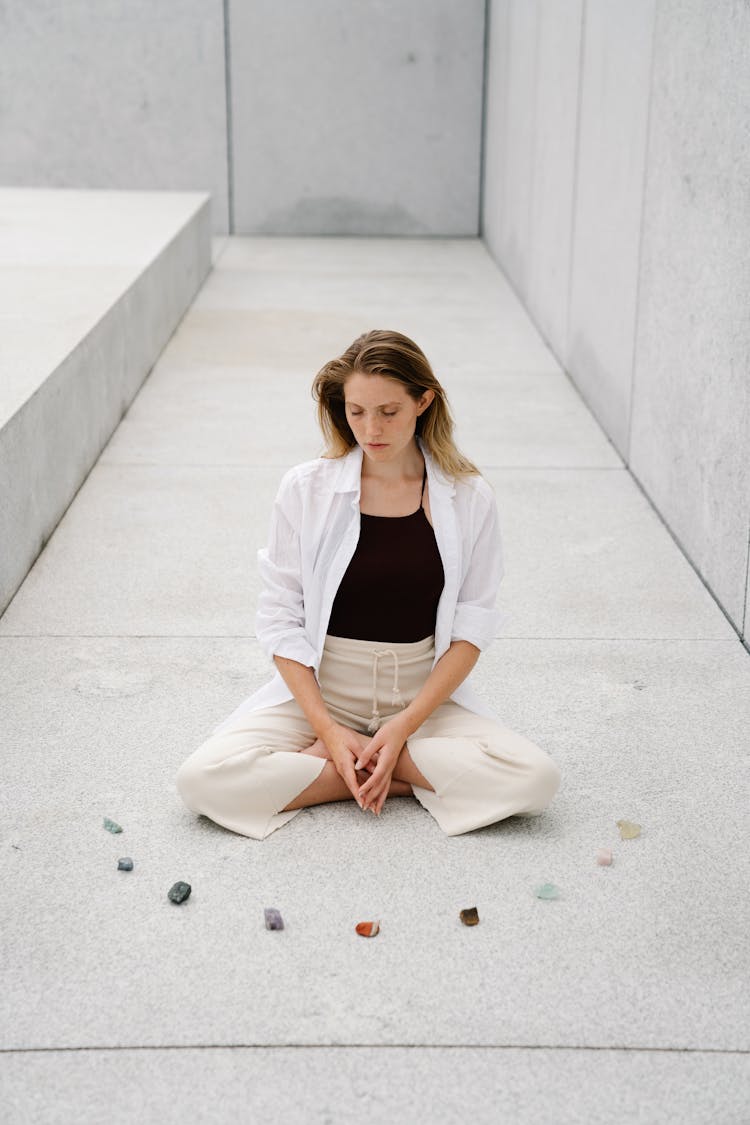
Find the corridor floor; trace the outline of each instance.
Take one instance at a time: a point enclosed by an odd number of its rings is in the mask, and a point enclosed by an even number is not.
[[[497,1123],[744,1122],[750,1120],[750,1000],[747,838],[750,718],[750,658],[725,616],[629,472],[479,239],[233,237],[216,240],[213,271],[0,621],[3,900],[1,1089],[8,1122],[235,1121]],[[480,659],[473,681],[505,722],[545,748],[562,770],[561,790],[543,817],[513,818],[463,836],[445,837],[416,799],[391,799],[378,819],[348,801],[305,810],[263,842],[241,837],[187,811],[173,786],[177,766],[272,669],[255,642],[256,550],[265,543],[271,502],[284,469],[322,452],[310,388],[315,372],[362,331],[390,327],[412,336],[427,354],[452,403],[458,444],[482,469],[498,494],[507,568],[499,603],[511,622]],[[177,879],[194,888],[181,907],[166,898]],[[265,930],[266,906],[280,909],[286,929]],[[378,937],[360,938],[354,924],[378,918]],[[620,839],[620,818],[642,825],[637,839]],[[466,928],[458,914],[474,905],[481,923]],[[533,892],[548,881],[561,891],[547,902]],[[602,847],[612,848],[612,867],[596,865]],[[103,830],[104,816],[123,825],[120,836]],[[133,857],[133,872],[117,871],[119,856]]]

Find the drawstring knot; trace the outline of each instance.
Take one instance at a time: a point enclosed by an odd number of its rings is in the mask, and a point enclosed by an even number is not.
[[[398,656],[394,650],[380,650],[372,649],[373,661],[373,704],[372,717],[367,728],[369,734],[374,735],[383,723],[378,708],[377,685],[378,663],[380,658],[389,655],[393,657],[394,665],[394,677],[391,701],[391,706],[405,708],[398,682]]]

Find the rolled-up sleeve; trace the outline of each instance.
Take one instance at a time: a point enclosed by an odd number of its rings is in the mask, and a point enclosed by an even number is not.
[[[282,480],[272,508],[268,546],[258,551],[258,567],[261,583],[256,616],[256,636],[261,647],[270,660],[275,655],[289,658],[311,667],[315,667],[316,653],[306,633],[302,570],[301,542],[298,530],[301,526],[302,512],[301,499],[288,474]]]
[[[508,620],[511,614],[496,608],[497,595],[504,572],[503,547],[496,501],[493,493],[482,498],[478,497],[476,503],[485,509],[475,520],[476,531],[470,546],[469,564],[460,588],[451,633],[451,641],[466,640],[481,650],[488,646]]]

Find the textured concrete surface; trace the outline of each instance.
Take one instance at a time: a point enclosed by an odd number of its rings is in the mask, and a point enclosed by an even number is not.
[[[576,189],[571,224],[574,233],[569,278],[567,331],[563,355],[566,368],[575,373],[576,383],[620,453],[627,457],[639,297],[638,284],[644,173],[646,165],[655,0],[634,0],[629,4],[586,5],[581,44],[580,102],[575,173]],[[668,66],[670,44],[661,45]]]
[[[4,314],[0,342],[0,424],[4,424],[35,392],[52,371],[60,366],[154,263],[158,263],[165,251],[204,206],[211,210],[213,202],[200,193],[67,190],[1,187],[0,192],[0,300]],[[170,298],[165,294],[154,319],[175,315]],[[184,274],[198,267],[185,253],[179,267]],[[130,341],[130,351],[136,351],[137,341]],[[196,278],[196,286],[204,280],[202,272]]]
[[[507,552],[500,604],[514,619],[476,666],[476,686],[509,725],[544,747],[562,768],[562,789],[541,818],[510,818],[461,837],[446,837],[414,798],[390,799],[378,820],[348,801],[306,809],[262,843],[238,836],[186,810],[173,787],[178,765],[271,670],[254,640],[255,547],[263,541],[274,485],[287,465],[315,454],[318,444],[307,388],[318,366],[371,323],[368,315],[324,296],[349,268],[364,299],[363,276],[382,272],[386,240],[233,239],[0,623],[4,776],[0,822],[4,915],[0,1081],[12,1122],[232,1120],[284,1115],[296,1122],[348,1122],[362,1112],[375,1121],[652,1122],[745,1122],[750,1114],[750,1009],[746,835],[750,663],[734,631],[587,411],[538,338],[481,246],[466,239],[424,245],[388,243],[390,296],[377,290],[378,322],[402,329],[405,309],[426,328],[418,341],[446,380],[468,454],[477,457],[497,492]],[[262,277],[277,272],[278,359],[271,330],[257,340],[242,324],[266,299],[253,273],[255,248]],[[490,284],[505,292],[467,317],[434,284],[440,259],[466,298]],[[229,338],[199,322],[220,307],[224,293],[238,328]],[[288,926],[281,934],[264,930],[263,906],[278,906]],[[175,907],[165,893],[180,878],[194,886],[189,902]],[[519,362],[494,357],[491,341],[508,333]],[[356,921],[378,917],[382,933],[368,941],[353,932]],[[533,889],[545,881],[561,887],[558,901],[536,899]],[[618,818],[642,824],[640,838],[620,840]],[[458,911],[477,905],[480,926],[463,927]],[[291,298],[303,263],[310,295]],[[599,847],[612,848],[612,867],[595,864]],[[124,826],[118,837],[102,829],[104,815]],[[132,873],[115,870],[122,855],[135,859]],[[470,330],[473,362],[459,363]],[[308,356],[300,321],[314,329]]]
[[[486,80],[482,234],[529,309],[537,326],[560,356],[567,329],[572,241],[571,221],[575,200],[575,181],[583,0],[567,0],[563,3],[542,4],[535,0],[492,0],[488,5],[488,31]]]
[[[213,196],[212,225],[216,234],[228,231],[228,156],[224,4],[219,0],[183,0],[178,9],[164,0],[79,0],[62,8],[53,0],[39,0],[24,9],[3,5],[0,80],[0,103],[3,107],[3,142],[0,151],[0,184],[139,190],[206,191]]]
[[[636,347],[629,460],[634,474],[665,516],[676,537],[750,647],[750,191],[750,4],[737,2],[706,6],[698,0],[670,0],[657,5],[648,170],[644,198],[638,332]]]
[[[76,1089],[77,1120],[156,1121],[177,1125],[259,1120],[330,1123],[349,1120],[360,1114],[379,1125],[406,1122],[462,1122],[468,1116],[479,1125],[512,1122],[516,1125],[578,1125],[582,1122],[616,1125],[632,1121],[678,1123],[688,1120],[743,1125],[748,1117],[727,1111],[725,1090],[741,1088],[746,1079],[746,1061],[735,1055],[692,1055],[694,1066],[688,1071],[680,1054],[602,1049],[590,1053],[564,1049],[469,1048],[381,1048],[377,1053],[368,1045],[342,1048],[215,1048],[210,1051],[211,1081],[206,1081],[206,1051],[195,1049],[103,1052],[64,1054],[58,1052],[6,1058],[2,1063],[7,1112],[13,1115],[32,1107],[36,1119],[67,1125],[71,1084]],[[654,1104],[660,1106],[658,1117],[647,1116]]]
[[[485,0],[403,0],[387,3],[291,0],[279,5],[275,0],[230,0],[227,6],[230,49],[232,150],[235,233],[243,234],[476,235],[478,230]]]
[[[630,3],[584,4],[579,0],[543,4],[536,0],[489,0],[482,222],[480,230],[494,257],[617,450],[750,650],[750,378],[750,304],[750,4],[743,0],[708,5],[701,0],[637,0]]]
[[[142,193],[0,188],[0,301],[3,312],[0,336],[0,492],[0,611],[5,609],[77,492],[211,268],[210,197],[203,193]]]

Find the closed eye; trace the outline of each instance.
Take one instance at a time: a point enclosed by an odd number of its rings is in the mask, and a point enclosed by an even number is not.
[[[392,412],[383,411],[383,417],[392,417],[396,415],[399,411],[390,411]],[[363,412],[361,411],[350,410],[351,417],[357,417],[361,416]]]

